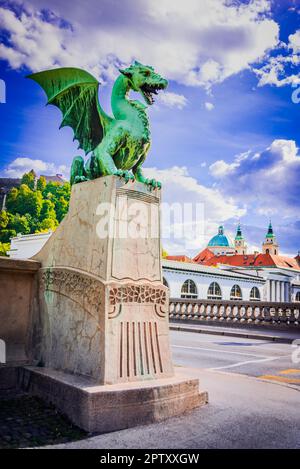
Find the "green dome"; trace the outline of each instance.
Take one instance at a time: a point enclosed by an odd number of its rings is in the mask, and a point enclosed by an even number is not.
[[[223,226],[220,226],[218,232],[218,234],[216,235],[209,241],[208,246],[209,247],[223,246],[226,247],[232,247],[230,242],[226,235],[224,235],[224,230]]]

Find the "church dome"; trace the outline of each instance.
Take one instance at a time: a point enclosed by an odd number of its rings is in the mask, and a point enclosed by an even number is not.
[[[227,236],[224,234],[224,230],[223,226],[220,226],[218,232],[219,233],[212,238],[211,239],[208,244],[208,247],[222,247],[220,246],[228,247],[232,247],[232,246]]]

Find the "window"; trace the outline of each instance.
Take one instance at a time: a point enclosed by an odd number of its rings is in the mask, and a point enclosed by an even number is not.
[[[163,285],[167,287],[168,289],[169,287],[169,285],[166,279],[163,277]]]
[[[300,292],[299,290],[296,294],[295,299],[296,302],[300,302]]]
[[[253,287],[250,292],[250,300],[258,300],[259,302],[260,298],[260,293],[258,288],[257,287]]]
[[[242,292],[240,287],[238,286],[240,285],[234,285],[231,290],[230,297],[231,300],[242,300]]]
[[[222,296],[221,289],[218,283],[214,282],[212,282],[209,287],[208,289],[207,298],[210,299],[222,299]]]
[[[181,298],[197,298],[197,290],[196,285],[193,280],[187,279],[183,284],[181,290]]]

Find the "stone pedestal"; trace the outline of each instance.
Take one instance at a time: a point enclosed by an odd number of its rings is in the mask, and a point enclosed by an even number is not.
[[[35,258],[43,265],[40,271],[40,306],[42,333],[41,361],[45,366],[95,378],[99,384],[107,384],[167,377],[173,375],[168,336],[168,289],[162,284],[159,223],[159,201],[160,191],[151,191],[142,183],[130,183],[113,176],[73,185],[69,213]]]
[[[138,398],[142,400],[142,390],[147,381],[146,401],[153,382],[153,390],[164,386],[164,392],[153,391],[151,395],[166,402],[168,392],[172,392],[172,407],[176,406],[176,392],[164,380],[175,379],[170,353],[168,319],[168,289],[162,284],[160,229],[160,193],[158,189],[151,191],[146,185],[135,182],[124,183],[123,179],[113,176],[108,176],[73,186],[68,214],[40,252],[33,258],[43,265],[39,272],[39,318],[36,322],[35,339],[34,356],[45,368],[65,373],[66,379],[54,377],[46,379],[56,383],[51,389],[69,389],[62,384],[71,375],[91,379],[97,387],[99,413],[103,400],[101,389],[106,393],[109,385],[121,385],[114,391],[122,392],[134,399],[134,392],[127,389],[129,384],[136,382],[136,389],[142,389]],[[177,392],[180,412],[200,402],[198,388],[193,384],[177,379]],[[183,394],[194,397],[189,405],[187,397],[180,396],[183,385],[190,391]],[[79,392],[71,394],[79,399],[74,406],[81,405],[82,397]],[[64,408],[58,398],[53,400],[59,408]],[[168,415],[168,404],[165,404],[164,416]],[[45,374],[39,376],[38,381],[47,378]],[[45,396],[48,400],[50,395],[45,392]],[[46,385],[38,388],[46,390]],[[59,392],[61,400],[64,392]],[[175,415],[170,409],[169,415]]]
[[[206,391],[199,392],[199,381],[186,375],[182,369],[178,370],[173,377],[148,381],[117,384],[99,386],[86,378],[51,369],[43,368],[26,367],[19,371],[19,382],[20,388],[54,404],[60,411],[67,415],[73,423],[89,432],[109,432],[144,424],[161,421],[167,418],[176,416],[206,404],[209,399]]]

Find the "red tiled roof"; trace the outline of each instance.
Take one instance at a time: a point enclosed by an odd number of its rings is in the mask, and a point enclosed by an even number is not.
[[[216,256],[214,254],[211,250],[208,249],[210,248],[206,248],[198,254],[193,260],[195,262],[200,264],[204,264],[207,261]]]
[[[243,255],[239,254],[231,255],[218,255],[220,256],[212,255],[213,256],[208,255],[206,257],[202,255],[208,250],[204,250],[195,257],[194,261],[198,263],[210,266],[214,266],[220,264],[225,264],[240,267],[276,267],[291,268],[295,269],[300,270],[300,266],[295,258],[292,258],[283,256],[267,254],[249,254]]]
[[[183,262],[187,262],[194,263],[194,261],[192,259],[185,255],[177,255],[169,256],[169,255],[164,258],[167,260],[169,260]]]

